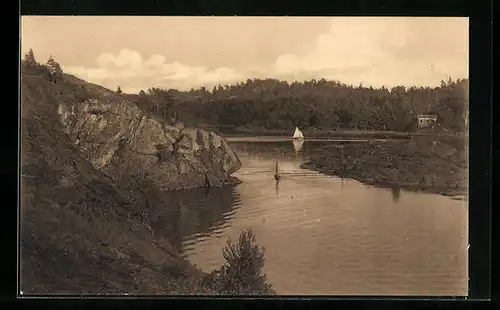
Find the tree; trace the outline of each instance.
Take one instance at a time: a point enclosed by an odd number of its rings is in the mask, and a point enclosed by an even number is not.
[[[52,54],[47,62],[46,66],[49,71],[50,76],[50,80],[54,82],[55,84],[58,80],[62,79],[63,73],[63,72],[58,62],[55,61]]]
[[[151,103],[148,97],[148,96],[144,90],[139,91],[139,95],[138,104],[149,112],[151,112],[151,108],[150,105]]]
[[[234,295],[256,295],[273,294],[274,292],[271,285],[267,281],[266,276],[262,274],[262,269],[265,259],[265,248],[257,246],[254,232],[250,229],[246,229],[240,235],[237,244],[233,244],[230,238],[222,252],[226,263],[218,270],[214,271],[204,278],[203,285],[219,294]]]
[[[411,131],[415,124],[417,114],[434,113],[438,115],[439,122],[446,130],[463,131],[464,117],[468,104],[468,79],[454,81],[448,78],[440,87],[413,87],[395,86],[389,90],[385,86],[378,88],[343,84],[338,81],[329,81],[325,80],[288,83],[274,79],[255,79],[231,85],[219,86],[210,93],[204,88],[193,89],[188,92],[176,92],[175,99],[190,103],[185,105],[176,105],[171,109],[177,111],[183,120],[193,124],[202,123],[210,124],[222,128],[236,128],[241,126],[260,127],[271,129],[288,129],[293,126],[307,126],[322,127],[326,129],[341,128],[351,129]],[[151,103],[156,103],[156,115],[162,117],[167,110],[163,104],[165,100],[153,99]],[[166,91],[158,89],[158,95]],[[162,96],[156,95],[152,98],[159,98]],[[152,108],[151,113],[155,112]]]
[[[173,90],[167,90],[153,87],[153,88],[148,89],[147,93],[149,97],[151,97],[152,101],[156,106],[156,116],[165,120],[168,118],[168,112],[170,108],[173,104]]]
[[[319,120],[317,116],[313,114],[309,118],[309,125],[312,127],[314,127],[318,125],[319,124]]]
[[[122,95],[123,93],[119,85],[118,85],[116,93],[119,95]]]
[[[29,52],[24,56],[24,59],[25,65],[32,67],[37,67],[38,65],[38,64],[35,58],[33,50],[30,48]]]

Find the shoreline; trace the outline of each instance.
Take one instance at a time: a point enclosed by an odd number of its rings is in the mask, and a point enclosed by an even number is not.
[[[422,131],[412,132],[379,131],[373,130],[324,130],[308,129],[306,128],[302,130],[306,139],[323,138],[361,138],[384,139],[396,139],[408,140],[420,137],[439,137],[460,138],[467,137],[467,133],[437,132]],[[224,137],[231,137],[262,136],[291,137],[294,131],[285,130],[247,129],[233,129],[231,130],[219,130],[217,133]]]
[[[235,186],[240,184],[244,182],[239,179],[239,178],[232,176],[231,175],[228,179],[224,180],[217,184],[206,186],[208,185],[200,185],[202,186],[197,185],[179,188],[175,188],[162,190],[162,192],[180,192],[187,191],[195,189],[206,188],[210,189],[213,188],[219,188],[229,186]]]
[[[327,146],[311,156],[307,162],[301,165],[302,168],[309,169],[320,173],[353,179],[364,184],[385,188],[397,188],[417,192],[422,192],[450,196],[468,196],[468,190],[466,180],[467,168],[465,151],[457,148],[448,143],[439,141],[434,144],[423,139],[415,140],[395,140],[383,143],[372,141],[365,144],[351,145],[347,144],[341,149],[334,146]]]
[[[407,183],[395,182],[386,179],[384,180],[379,179],[365,178],[359,175],[337,173],[333,171],[317,168],[313,162],[307,162],[299,166],[302,167],[300,168],[316,171],[322,174],[354,180],[363,184],[381,188],[395,188],[408,191],[442,195],[448,197],[463,196],[467,196],[467,188],[455,188],[431,186],[415,183]]]

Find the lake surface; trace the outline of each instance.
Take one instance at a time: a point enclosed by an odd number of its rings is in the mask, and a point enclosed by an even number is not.
[[[260,245],[266,247],[266,259],[264,270],[269,280],[280,295],[446,295],[465,296],[467,291],[468,265],[468,217],[467,202],[438,195],[367,186],[353,180],[336,178],[300,168],[300,164],[307,160],[308,154],[328,143],[340,143],[335,140],[316,140],[294,145],[289,139],[267,138],[228,139],[240,158],[243,167],[234,175],[242,180],[242,184],[222,188],[198,189],[175,194],[180,202],[178,230],[180,249],[188,259],[207,272],[219,267],[223,262],[221,250],[230,236],[234,241],[243,229],[252,228]],[[277,158],[283,178],[277,186],[273,177]]]

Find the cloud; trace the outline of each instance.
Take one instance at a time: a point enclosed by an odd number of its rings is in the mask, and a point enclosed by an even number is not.
[[[279,56],[274,63],[274,73],[283,76],[314,76],[335,79],[350,84],[362,82],[376,86],[385,85],[422,85],[437,84],[447,76],[468,77],[468,23],[466,18],[353,18],[334,18],[328,32],[321,34],[301,53],[287,54]]]
[[[455,78],[468,77],[468,20],[464,18],[382,18],[378,17],[344,18],[333,18],[328,30],[318,35],[309,42],[304,42],[302,48],[280,55],[272,62],[267,64],[259,63],[258,59],[253,64],[240,67],[221,66],[213,68],[191,65],[174,61],[169,63],[164,56],[159,54],[153,55],[146,59],[138,51],[123,49],[116,54],[104,52],[97,57],[95,67],[70,66],[64,69],[89,81],[115,89],[118,84],[125,92],[134,92],[152,87],[175,88],[185,90],[202,86],[209,87],[220,84],[229,84],[250,78],[277,78],[291,81],[323,78],[337,80],[349,84],[360,84],[377,86],[412,85],[435,85],[448,76]]]
[[[229,83],[237,81],[244,77],[232,68],[222,67],[213,69],[197,66],[191,66],[177,62],[167,63],[164,56],[157,54],[153,55],[146,60],[136,51],[128,49],[122,49],[115,55],[111,53],[103,53],[98,56],[96,60],[96,67],[70,66],[64,68],[64,70],[95,83],[98,83],[111,88],[115,88],[118,84],[125,92],[134,92],[152,87],[160,87],[184,89],[188,89],[192,87],[215,85],[221,83]]]

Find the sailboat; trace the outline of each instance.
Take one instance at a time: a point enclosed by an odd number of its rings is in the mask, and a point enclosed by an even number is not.
[[[276,169],[274,177],[277,183],[281,178],[281,175],[279,173],[278,164],[278,160],[276,160],[276,165],[275,169]]]
[[[304,140],[304,136],[302,132],[298,129],[298,126],[297,128],[296,126],[295,131],[292,138],[294,140]]]

